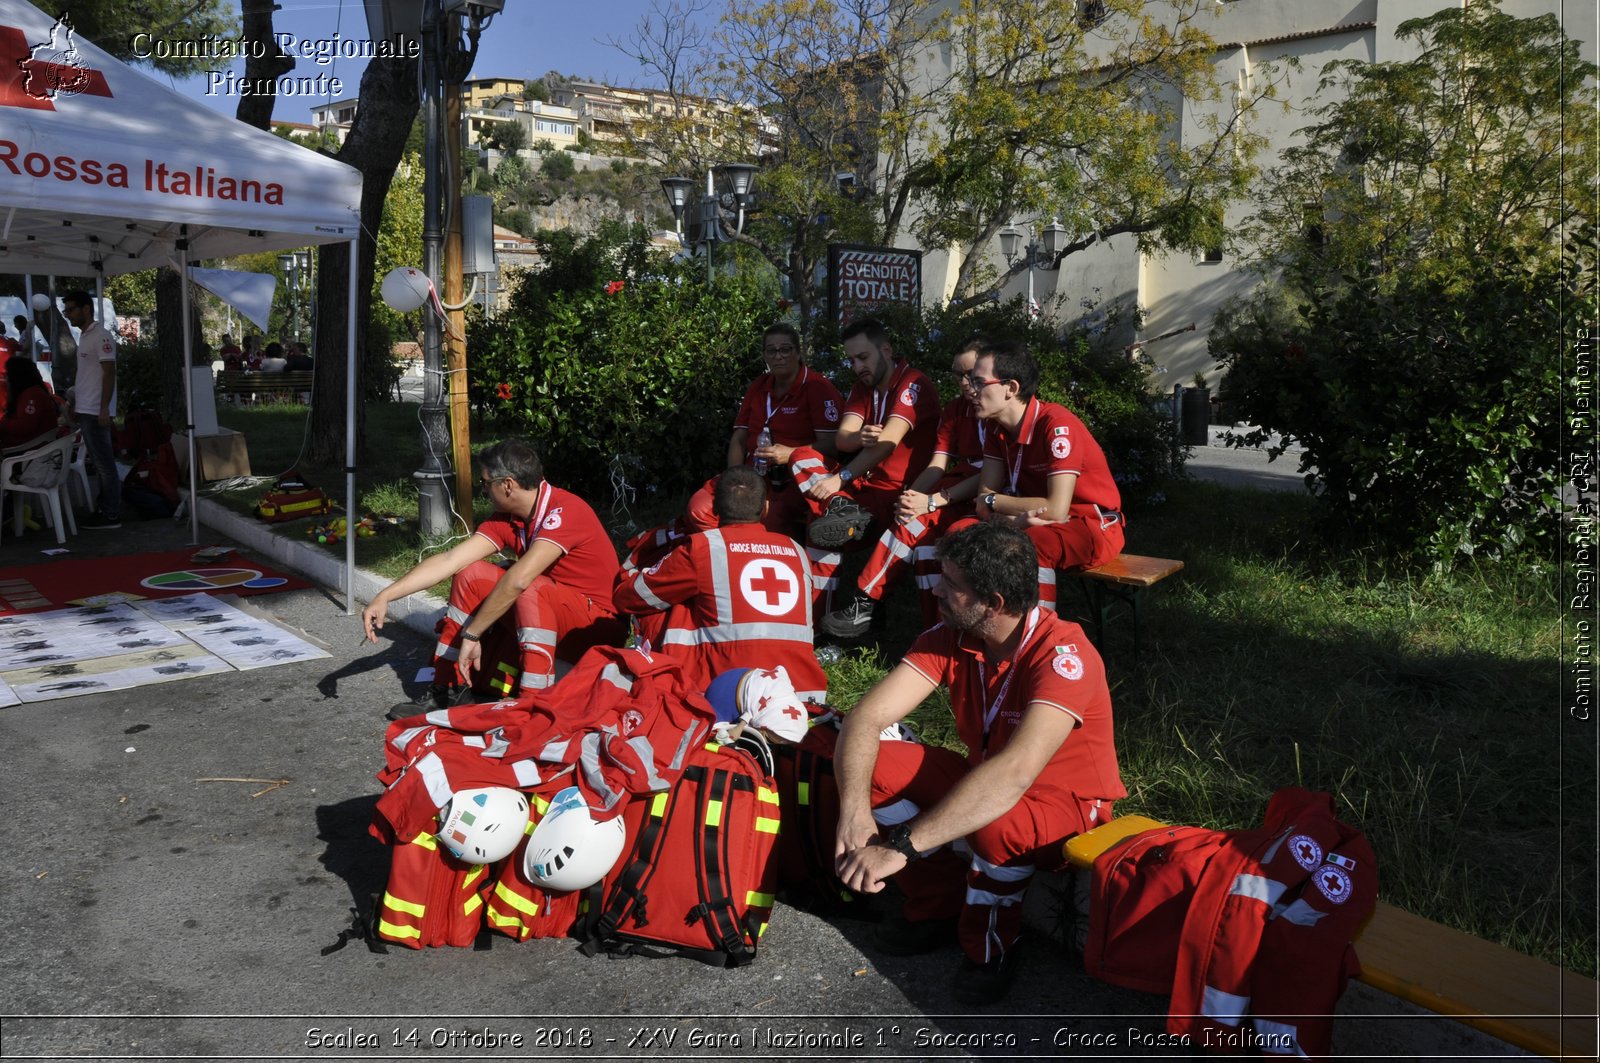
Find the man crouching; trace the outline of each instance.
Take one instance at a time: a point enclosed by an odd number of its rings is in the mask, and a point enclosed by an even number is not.
[[[1037,866],[1052,871],[1063,866],[1062,841],[1111,819],[1113,800],[1125,796],[1114,747],[1110,698],[1102,661],[1079,626],[1037,606],[1037,554],[1027,535],[1007,523],[979,524],[941,540],[942,585],[936,590],[942,622],[919,637],[901,663],[870,691],[846,717],[835,751],[841,811],[835,851],[837,873],[847,888],[876,893],[894,875],[905,897],[904,919],[881,925],[875,941],[881,951],[904,956],[930,951],[946,941],[952,919],[965,955],[953,987],[958,1000],[973,1005],[1001,999],[1014,976],[1023,894]],[[879,738],[941,685],[947,688],[957,731],[969,752],[965,758],[949,750]],[[943,846],[963,840],[971,861],[963,861]]]

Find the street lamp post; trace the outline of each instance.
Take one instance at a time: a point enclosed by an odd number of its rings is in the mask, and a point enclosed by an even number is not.
[[[1029,318],[1035,316],[1034,269],[1041,264],[1046,268],[1056,268],[1057,256],[1066,245],[1067,230],[1055,219],[1041,230],[1030,224],[1027,230],[1027,243],[1023,251],[1026,257],[1028,278],[1027,296]],[[1008,224],[997,233],[1002,254],[1009,266],[1014,266],[1018,256],[1023,234],[1014,224]]]
[[[309,290],[311,275],[311,255],[307,249],[295,252],[279,254],[276,259],[285,278],[289,298],[290,330],[293,339],[298,343],[301,338],[300,320],[299,318],[301,295]]]
[[[752,200],[751,187],[757,167],[742,163],[725,163],[707,169],[705,176],[705,191],[690,221],[687,239],[684,230],[684,217],[688,213],[691,192],[697,182],[681,176],[665,177],[660,183],[674,216],[680,243],[704,246],[708,269],[708,281],[714,280],[713,248],[717,243],[730,241],[743,232]],[[733,211],[732,222],[725,214],[725,208]]]

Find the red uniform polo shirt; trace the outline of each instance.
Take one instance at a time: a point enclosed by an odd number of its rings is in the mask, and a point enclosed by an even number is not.
[[[943,622],[920,635],[903,661],[936,684],[946,687],[959,736],[968,747],[971,764],[978,765],[986,754],[1002,749],[1017,729],[1028,706],[1036,701],[1072,716],[1078,723],[1037,777],[1030,791],[1069,794],[1080,800],[1113,800],[1126,796],[1115,753],[1111,702],[1102,660],[1080,626],[1036,607],[1024,623],[1033,628],[1014,659],[991,666],[984,664],[981,639],[963,636]],[[997,697],[1000,701],[985,738],[985,716]]]
[[[978,417],[976,409],[964,395],[959,395],[942,410],[933,455],[946,455],[950,460],[947,466],[947,475],[975,472],[982,463],[987,436],[991,426]]]
[[[1031,398],[1014,440],[997,422],[989,427],[984,459],[1000,463],[1005,472],[1006,492],[1019,497],[1048,497],[1048,479],[1054,475],[1073,474],[1078,477],[1073,493],[1072,508],[1098,506],[1107,510],[1121,511],[1120,494],[1102,450],[1083,422],[1065,407]]]
[[[615,549],[604,527],[591,507],[575,494],[546,483],[529,519],[497,512],[480,523],[476,531],[501,550],[511,552],[520,558],[537,540],[549,541],[561,549],[561,555],[545,572],[550,578],[583,594],[606,611],[614,612],[612,591],[620,567]]]
[[[748,431],[747,451],[754,451],[756,439],[763,426],[770,428],[773,442],[790,447],[815,445],[817,431],[837,432],[842,403],[840,393],[826,377],[802,365],[787,392],[780,396],[773,395],[773,373],[764,373],[753,382],[743,399],[734,428]]]
[[[882,393],[858,383],[852,389],[845,405],[845,414],[855,413],[868,425],[886,425],[890,417],[899,417],[908,422],[911,428],[891,454],[874,469],[870,481],[876,489],[898,489],[927,467],[932,456],[938,430],[940,410],[937,389],[927,376],[904,361],[897,362]]]

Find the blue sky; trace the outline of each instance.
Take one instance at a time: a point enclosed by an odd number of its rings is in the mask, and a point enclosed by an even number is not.
[[[651,0],[505,0],[505,7],[484,33],[472,76],[534,77],[552,69],[609,83],[631,85],[644,83],[639,65],[603,41],[612,36],[625,40],[652,6]],[[276,30],[306,41],[328,40],[337,32],[344,38],[367,39],[366,18],[360,0],[282,0],[274,22]],[[174,83],[180,91],[232,115],[238,97],[229,93],[226,79],[193,78]],[[364,61],[340,58],[330,66],[319,66],[302,57],[293,76],[327,75],[343,81],[343,96],[356,96]],[[311,107],[328,100],[324,97],[280,97],[273,112],[276,120],[308,122]],[[216,63],[217,71],[242,76],[243,60]]]

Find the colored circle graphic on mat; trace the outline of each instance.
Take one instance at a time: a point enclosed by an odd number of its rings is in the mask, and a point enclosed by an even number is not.
[[[141,586],[154,590],[171,591],[201,591],[231,589],[268,589],[284,585],[288,581],[280,577],[265,577],[259,570],[219,567],[198,567],[160,573],[141,580]]]

